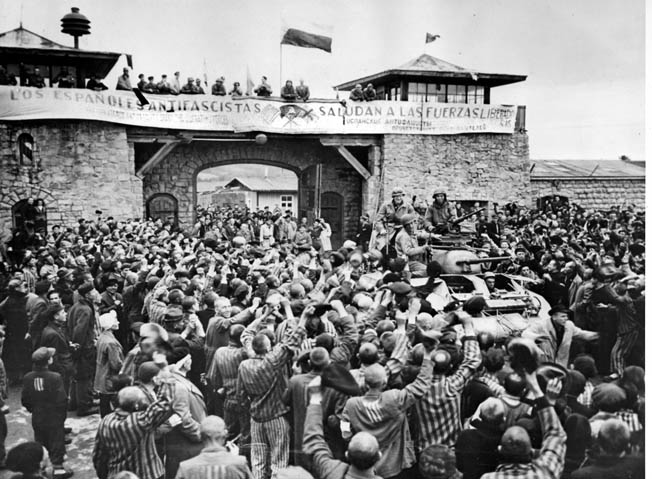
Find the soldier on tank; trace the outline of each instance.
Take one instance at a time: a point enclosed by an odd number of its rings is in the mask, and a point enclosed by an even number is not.
[[[449,230],[449,223],[457,218],[455,208],[448,202],[445,191],[435,191],[433,195],[434,202],[431,204],[426,213],[424,222],[426,230],[430,232],[444,233]]]

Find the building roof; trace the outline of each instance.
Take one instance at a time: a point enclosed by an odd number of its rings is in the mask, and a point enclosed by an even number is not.
[[[252,191],[259,192],[288,191],[296,192],[298,189],[298,181],[296,178],[282,177],[273,177],[269,178],[257,177],[249,177],[245,179],[235,177],[224,185],[224,188],[232,188],[243,187]]]
[[[0,34],[0,63],[4,64],[17,63],[23,63],[33,65],[59,65],[72,66],[105,77],[111,70],[120,57],[121,53],[84,50],[66,46],[53,41],[22,27],[17,28]]]
[[[13,47],[32,48],[47,49],[70,50],[75,50],[74,48],[65,46],[55,42],[20,26],[20,27],[0,34],[0,47]]]
[[[645,179],[645,166],[639,164],[645,162],[638,162],[618,160],[532,160],[531,173],[532,180],[567,179],[583,179],[587,178],[600,179]]]
[[[484,73],[458,66],[427,54],[423,54],[399,66],[337,85],[336,88],[343,90],[349,90],[359,83],[364,85],[368,83],[383,83],[400,78],[407,78],[416,81],[433,80],[437,79],[460,84],[477,84],[487,86],[497,86],[524,81],[528,76],[506,74]]]

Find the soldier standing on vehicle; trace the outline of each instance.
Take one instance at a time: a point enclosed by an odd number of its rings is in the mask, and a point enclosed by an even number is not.
[[[426,213],[425,220],[425,229],[431,232],[447,232],[449,222],[454,221],[457,217],[455,209],[447,200],[446,193],[443,191],[435,191],[433,195],[434,202],[431,204]]]

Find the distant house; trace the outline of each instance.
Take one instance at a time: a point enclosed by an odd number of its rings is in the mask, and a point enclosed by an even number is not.
[[[212,204],[219,206],[246,206],[252,209],[263,209],[268,206],[271,211],[278,207],[283,211],[290,210],[296,217],[298,210],[298,179],[290,177],[262,177],[236,178],[229,181],[220,189],[210,194]]]

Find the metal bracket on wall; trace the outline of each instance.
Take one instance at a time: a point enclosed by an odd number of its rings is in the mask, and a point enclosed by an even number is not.
[[[349,150],[345,146],[339,145],[333,147],[366,181],[372,176],[365,166],[361,164]]]
[[[141,178],[148,172],[152,169],[168,156],[176,146],[182,142],[182,140],[170,140],[165,142],[161,148],[155,153],[152,156],[136,173],[137,176]]]

